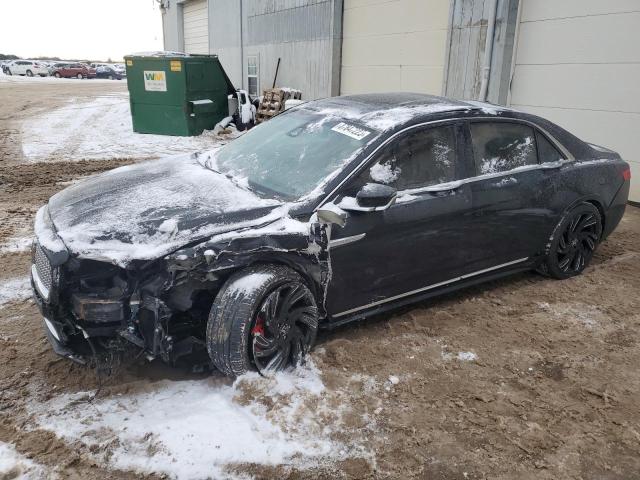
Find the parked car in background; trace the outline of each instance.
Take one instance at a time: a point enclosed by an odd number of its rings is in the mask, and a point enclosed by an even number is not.
[[[114,80],[122,80],[122,75],[109,66],[99,66],[95,68],[96,72],[95,78],[100,78]]]
[[[54,75],[55,71],[59,69],[67,66],[71,64],[68,62],[54,62],[56,63],[52,63],[49,67],[49,73],[52,77]]]
[[[5,73],[8,75],[25,75],[31,77],[38,75],[39,76],[44,77],[49,75],[49,71],[45,64],[36,61],[28,60],[15,60],[6,68]]]
[[[126,68],[124,64],[118,64],[113,64],[113,67],[115,71],[119,73],[122,77],[126,77]]]
[[[85,78],[94,78],[96,75],[96,70],[86,65],[78,63],[73,63],[71,64],[67,64],[61,67],[54,69],[53,74],[56,78],[76,78],[80,79]]]
[[[264,374],[298,364],[313,345],[318,326],[336,326],[437,295],[518,272],[536,270],[559,280],[582,274],[598,246],[614,231],[624,214],[630,187],[630,166],[614,151],[584,142],[562,128],[538,116],[477,102],[465,102],[418,94],[399,93],[344,96],[315,101],[292,108],[213,152],[175,157],[123,167],[81,182],[55,194],[36,216],[31,268],[34,297],[42,313],[47,336],[57,353],[83,363],[102,352],[114,355],[128,347],[141,349],[149,357],[173,361],[198,349],[207,351],[213,364],[225,374],[240,375],[251,369]]]

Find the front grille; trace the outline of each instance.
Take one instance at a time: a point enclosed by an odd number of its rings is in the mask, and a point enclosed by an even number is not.
[[[35,265],[37,273],[43,285],[49,290],[51,290],[53,283],[53,270],[50,262],[48,258],[39,244],[36,244],[33,259],[33,264]]]

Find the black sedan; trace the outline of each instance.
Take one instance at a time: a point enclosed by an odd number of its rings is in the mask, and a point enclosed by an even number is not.
[[[112,68],[108,66],[97,66],[96,69],[96,73],[95,78],[99,78],[113,80],[120,80],[125,77],[121,74]]]
[[[551,122],[535,116],[495,106],[415,94],[343,96],[306,103],[282,114],[213,152],[175,157],[123,167],[75,184],[57,194],[37,213],[31,283],[55,352],[80,362],[96,361],[133,349],[172,362],[184,356],[201,354],[223,373],[236,376],[254,368],[264,374],[298,364],[312,347],[318,327],[338,325],[436,295],[517,272],[534,270],[561,280],[580,274],[588,265],[597,246],[615,229],[624,213],[630,185],[630,168],[616,152],[584,142]]]

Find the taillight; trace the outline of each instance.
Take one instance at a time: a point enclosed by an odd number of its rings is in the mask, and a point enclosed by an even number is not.
[[[630,168],[626,168],[622,173],[623,178],[625,181],[629,181],[631,178],[631,172]]]

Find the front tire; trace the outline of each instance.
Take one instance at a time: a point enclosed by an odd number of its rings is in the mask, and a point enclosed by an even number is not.
[[[54,77],[59,79],[60,77],[61,79],[61,74],[59,72],[55,72]]]
[[[78,73],[77,76],[78,79],[82,79],[84,78],[82,74],[80,73]]]
[[[602,232],[602,218],[598,209],[590,203],[582,203],[573,209],[563,218],[554,231],[546,260],[542,268],[543,272],[557,279],[566,279],[581,274],[589,264],[601,238]]]
[[[255,265],[232,275],[218,293],[210,311],[206,335],[208,353],[215,367],[227,375],[238,376],[255,369],[264,376],[300,364],[313,345],[318,327],[318,311],[314,297],[299,274],[287,267],[279,265]]]

